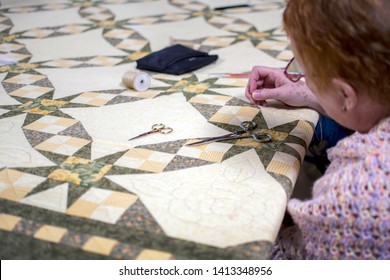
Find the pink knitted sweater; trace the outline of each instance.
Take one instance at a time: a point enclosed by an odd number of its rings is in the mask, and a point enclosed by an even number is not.
[[[291,199],[288,204],[287,209],[294,221],[295,226],[283,228],[280,233],[270,258],[279,259],[390,259],[390,117],[383,120],[366,134],[356,133],[338,142],[336,146],[328,151],[328,156],[331,162],[324,175],[314,183],[312,199],[305,201]]]

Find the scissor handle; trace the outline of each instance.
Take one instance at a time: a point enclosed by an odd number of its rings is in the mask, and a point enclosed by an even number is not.
[[[268,133],[260,132],[256,133],[251,133],[252,138],[256,141],[262,143],[264,143],[272,141],[272,135]]]
[[[241,122],[240,126],[245,132],[249,132],[257,128],[258,124],[253,121],[245,121]]]
[[[172,128],[168,127],[167,127],[163,124],[159,123],[161,124],[155,124],[152,126],[152,130],[155,132],[158,132],[163,134],[167,134],[172,132],[173,130]]]

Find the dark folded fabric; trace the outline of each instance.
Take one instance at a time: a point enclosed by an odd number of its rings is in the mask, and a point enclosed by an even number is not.
[[[136,61],[138,69],[146,70],[170,74],[178,75],[190,72],[196,70],[209,64],[217,60],[219,55],[209,55],[208,53],[195,50],[179,44],[177,44],[152,53]]]

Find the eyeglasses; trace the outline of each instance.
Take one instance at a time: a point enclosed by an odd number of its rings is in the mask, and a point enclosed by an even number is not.
[[[298,82],[304,75],[303,70],[300,64],[296,61],[294,57],[289,61],[284,71],[285,76],[290,80],[293,82]]]

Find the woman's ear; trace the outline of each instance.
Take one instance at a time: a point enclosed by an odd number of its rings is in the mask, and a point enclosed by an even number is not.
[[[333,85],[337,92],[341,103],[340,104],[343,111],[347,112],[353,110],[357,105],[358,101],[358,97],[354,88],[348,83],[338,78],[333,78],[332,81]]]

